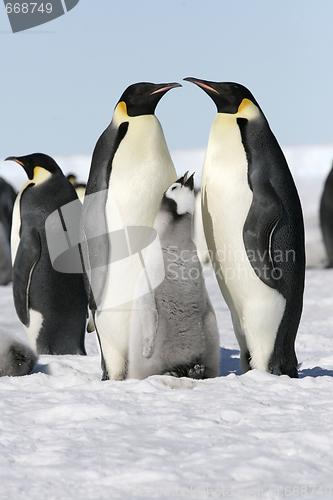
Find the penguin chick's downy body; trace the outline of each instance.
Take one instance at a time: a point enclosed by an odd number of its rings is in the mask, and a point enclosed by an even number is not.
[[[202,206],[204,229],[208,247],[212,255],[214,268],[221,291],[230,309],[234,328],[241,352],[241,365],[244,371],[252,368],[297,377],[297,361],[294,345],[302,310],[305,268],[304,231],[302,211],[296,188],[284,156],[258,104],[248,89],[237,83],[219,83],[191,78],[185,78],[203,89],[215,102],[218,112],[211,129],[202,175]]]
[[[14,304],[19,318],[23,325],[31,346],[40,354],[85,354],[84,341],[87,307],[87,299],[82,274],[73,274],[58,272],[52,266],[46,239],[45,222],[49,215],[63,206],[77,199],[75,189],[52,158],[46,155],[38,153],[20,157],[11,157],[6,159],[15,161],[25,169],[29,179],[18,195],[14,207],[11,242],[12,246]],[[66,240],[68,231],[60,223],[58,227],[52,227],[52,239],[56,242]],[[80,220],[73,221],[73,224],[79,226]]]
[[[98,140],[94,152],[83,206],[82,229],[82,250],[85,272],[85,279],[93,321],[100,344],[103,375],[102,379],[125,379],[128,360],[128,348],[132,303],[135,284],[142,268],[142,260],[143,255],[134,250],[129,237],[130,227],[152,227],[164,192],[177,177],[165,140],[161,126],[154,114],[157,103],[168,90],[181,85],[174,83],[168,84],[136,83],[127,88],[116,105],[111,123]],[[117,238],[117,246],[113,241]]]
[[[320,206],[320,221],[324,244],[326,250],[327,258],[327,267],[332,268],[333,266],[333,166],[325,182],[324,188],[321,199]]]
[[[142,379],[155,374],[167,374],[181,377],[204,378],[218,376],[219,350],[219,336],[215,314],[207,293],[201,266],[196,249],[191,237],[192,223],[195,202],[193,188],[193,175],[187,181],[185,176],[171,185],[164,195],[154,226],[159,236],[163,254],[165,277],[162,283],[148,294],[142,296],[135,301],[131,321],[131,332],[129,358],[129,377]],[[149,256],[146,265],[150,266]],[[145,280],[144,272],[140,279]],[[155,257],[153,254],[151,258],[153,262]]]
[[[37,357],[33,350],[25,343],[6,332],[0,330],[0,376],[21,376],[29,374],[35,366],[37,359]]]

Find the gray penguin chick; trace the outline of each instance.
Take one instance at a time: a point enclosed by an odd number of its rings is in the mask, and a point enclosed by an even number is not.
[[[196,247],[191,237],[193,216],[195,204],[193,173],[187,180],[187,173],[168,188],[163,197],[154,225],[158,235],[162,249],[165,274],[164,280],[157,288],[136,299],[132,310],[129,353],[128,378],[143,379],[151,375],[172,375],[177,377],[206,378],[218,376],[219,350],[219,334],[215,314],[206,289],[201,264],[198,257]],[[146,263],[149,268],[159,265],[156,256],[147,257]],[[137,287],[140,287],[140,281],[145,279],[144,272],[139,279]]]
[[[28,344],[4,331],[0,330],[0,377],[5,376],[21,376],[29,374],[36,364],[38,357]]]

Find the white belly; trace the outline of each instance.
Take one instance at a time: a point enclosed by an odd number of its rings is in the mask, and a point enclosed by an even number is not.
[[[284,312],[285,300],[277,291],[264,284],[256,275],[247,257],[243,239],[243,227],[252,202],[253,195],[248,184],[246,154],[241,142],[240,132],[235,119],[230,115],[218,114],[213,124],[203,170],[202,183],[202,207],[207,245],[215,256],[215,270],[221,291],[232,313],[236,334],[242,350],[246,345],[251,355],[251,364],[253,368],[267,370],[269,359],[273,351],[276,334]],[[237,330],[237,323],[241,326]]]
[[[147,226],[152,227],[159,208],[164,191],[176,180],[176,174],[164,137],[161,127],[155,116],[149,115],[131,118],[128,132],[119,147],[114,157],[109,189],[109,194],[105,209],[108,232],[123,229],[127,235],[127,226]],[[102,346],[103,354],[109,373],[110,378],[122,378],[127,358],[130,329],[130,321],[135,288],[136,283],[142,269],[142,257],[137,253],[133,254],[130,245],[128,244],[129,257],[108,266],[106,282],[101,301],[95,319]]]

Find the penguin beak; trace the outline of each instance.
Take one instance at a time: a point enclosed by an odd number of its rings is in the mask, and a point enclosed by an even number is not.
[[[8,157],[3,161],[8,161],[8,160],[17,162],[19,164],[24,167],[24,164],[16,158],[12,156],[13,157]]]
[[[188,81],[197,85],[206,91],[210,91],[218,94],[220,93],[216,90],[210,85],[208,84],[211,82],[209,82],[191,77],[184,78],[185,81]]]
[[[184,186],[185,183],[187,179],[188,170],[183,176],[178,179],[177,179],[176,183],[178,183]]]
[[[15,157],[11,156],[12,157],[8,157],[4,160],[6,161],[11,160],[9,161],[14,161],[23,167],[29,179],[32,180],[34,176],[33,167],[29,164],[24,164],[22,161]]]
[[[149,94],[152,95],[162,92],[163,93],[164,93],[173,88],[179,87],[183,86],[182,85],[176,82],[175,83],[163,84],[161,84],[160,88],[158,88]]]
[[[185,181],[184,186],[189,188],[192,192],[194,189],[194,173]]]

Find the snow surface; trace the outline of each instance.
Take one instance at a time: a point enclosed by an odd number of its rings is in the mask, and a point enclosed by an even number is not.
[[[255,370],[241,376],[238,366],[239,349],[233,332],[229,313],[209,267],[205,267],[207,288],[216,311],[221,341],[220,377],[203,381],[154,376],[142,381],[133,380],[101,382],[100,360],[95,335],[91,333],[86,336],[87,356],[41,356],[32,374],[18,378],[0,377],[0,499],[90,500],[147,498],[288,498],[324,499],[333,497],[332,465],[333,461],[333,270],[323,269],[325,255],[318,224],[318,210],[321,191],[333,157],[333,145],[284,149],[302,200],[306,226],[307,271],[304,310],[296,342],[300,379],[279,377]],[[24,338],[23,330],[14,310],[11,285],[0,287],[0,328]],[[200,172],[204,151],[174,152],[173,156],[179,175],[187,170]],[[86,181],[90,159],[86,157],[56,158],[65,173],[76,171],[80,181]],[[0,162],[0,174],[18,189],[27,181],[19,167]]]

